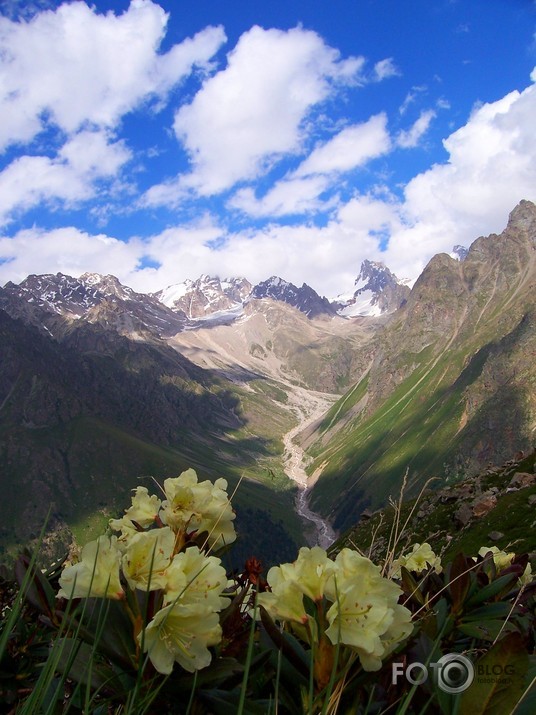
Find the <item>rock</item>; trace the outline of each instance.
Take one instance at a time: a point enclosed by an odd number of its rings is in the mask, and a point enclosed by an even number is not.
[[[492,531],[487,535],[490,540],[493,541],[498,541],[504,537],[504,534],[498,531]]]
[[[531,507],[532,506],[535,504],[536,504],[536,494],[533,494],[528,497],[528,503]]]
[[[485,515],[495,507],[497,503],[497,497],[493,494],[485,493],[480,497],[473,502],[472,508],[472,512],[475,517],[479,518]]]
[[[373,517],[373,512],[369,509],[367,508],[362,512],[360,517],[362,521],[363,520],[367,520]]]
[[[471,520],[473,513],[471,509],[468,504],[464,503],[457,509],[454,515],[454,520],[462,526],[462,527],[467,525]]]
[[[515,472],[509,484],[509,487],[523,488],[531,485],[535,482],[536,478],[536,474],[531,474],[524,472]]]

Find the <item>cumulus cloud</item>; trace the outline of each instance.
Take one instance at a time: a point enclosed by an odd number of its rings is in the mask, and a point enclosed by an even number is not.
[[[117,271],[116,275],[128,277],[130,271],[134,272],[138,263],[138,257],[142,255],[143,245],[136,239],[126,242],[104,235],[91,235],[74,227],[67,227],[48,231],[34,228],[19,231],[12,237],[0,237],[0,284],[10,280],[18,283],[32,273],[52,273],[61,272],[68,275],[77,276],[87,271],[109,274]]]
[[[296,283],[307,282],[319,292],[332,297],[351,288],[363,259],[383,260],[400,278],[416,278],[432,255],[442,251],[449,252],[456,243],[468,246],[477,236],[502,231],[512,208],[523,198],[536,201],[536,138],[533,131],[533,119],[536,113],[536,86],[532,85],[521,92],[514,92],[497,101],[476,107],[465,125],[444,140],[448,161],[435,165],[409,182],[402,197],[397,200],[386,191],[355,196],[345,204],[339,206],[324,226],[315,226],[305,222],[288,226],[274,224],[233,233],[207,214],[194,225],[172,227],[157,235],[124,243],[105,236],[89,236],[72,228],[49,232],[30,230],[0,240],[0,275],[0,280],[22,280],[28,273],[61,271],[76,274],[88,270],[115,273],[122,281],[138,290],[154,291],[171,284],[206,273],[225,275],[244,275],[256,283],[275,273]],[[285,201],[268,191],[264,208],[277,212]],[[244,204],[259,210],[264,204],[247,193],[238,194]],[[143,256],[147,256],[160,267],[139,268]],[[314,196],[320,187],[312,184],[309,195],[303,183],[304,197]]]
[[[217,193],[229,188],[239,181],[254,178],[265,173],[275,160],[286,154],[295,154],[301,151],[304,134],[303,122],[310,110],[328,97],[336,84],[357,82],[364,62],[362,58],[342,59],[337,51],[327,46],[316,33],[298,28],[287,31],[254,27],[242,35],[233,51],[229,53],[227,67],[206,81],[191,103],[180,108],[175,117],[174,130],[190,155],[194,172],[182,182],[204,195]]]
[[[151,96],[161,97],[190,72],[194,65],[206,65],[225,39],[222,28],[209,27],[163,54],[157,52],[165,31],[168,16],[158,5],[148,0],[132,0],[128,9],[121,15],[100,15],[83,2],[63,4],[54,11],[41,12],[28,21],[14,21],[0,16],[0,85],[3,89],[0,105],[0,150],[15,142],[30,142],[50,121],[68,133],[79,130],[86,122],[102,127],[114,128],[123,116]]]
[[[229,207],[237,209],[253,217],[276,217],[290,215],[312,213],[321,210],[326,210],[327,206],[326,202],[319,200],[320,195],[330,186],[330,181],[324,176],[312,176],[305,178],[287,178],[276,183],[273,188],[264,195],[261,199],[257,199],[252,188],[248,187],[238,191],[228,202]]]
[[[536,201],[536,138],[533,127],[536,110],[536,86],[532,85],[521,92],[515,91],[495,102],[476,107],[466,124],[442,142],[449,155],[448,162],[436,165],[412,179],[406,187],[401,211],[405,218],[405,227],[392,236],[385,258],[400,270],[415,277],[429,259],[437,252],[449,252],[454,244],[468,245],[478,236],[501,231],[505,226],[508,214],[521,199]]]
[[[384,112],[372,117],[366,122],[346,127],[330,140],[316,148],[298,168],[295,173],[296,176],[309,176],[313,174],[328,174],[334,172],[345,172],[362,165],[372,159],[388,152],[391,146],[389,134],[386,127],[388,118]]]
[[[346,127],[329,140],[317,146],[295,171],[276,183],[262,198],[257,198],[253,189],[249,187],[238,190],[228,203],[230,207],[238,209],[252,216],[258,217],[279,216],[327,211],[337,204],[337,196],[332,196],[321,201],[320,196],[329,189],[334,187],[339,175],[352,170],[389,151],[391,143],[386,126],[388,117],[383,113],[373,117],[366,122]]]
[[[202,212],[196,223],[172,226],[152,236],[124,240],[71,228],[46,231],[35,227],[0,238],[0,281],[23,279],[27,274],[60,271],[76,275],[88,270],[112,274],[138,290],[152,291],[203,273],[246,276],[255,283],[276,273],[296,283],[306,282],[330,298],[351,288],[363,259],[383,260],[400,277],[415,278],[433,254],[504,228],[509,211],[523,198],[536,200],[536,86],[510,93],[498,101],[476,106],[465,124],[443,141],[449,158],[414,177],[405,187],[397,186],[398,199],[376,185],[382,178],[370,172],[359,191],[348,174],[390,151],[418,146],[433,119],[433,110],[424,111],[412,126],[390,139],[384,111],[364,122],[336,113],[337,131],[329,140],[317,141],[329,122],[320,116],[339,87],[374,81],[371,72],[365,74],[363,58],[344,59],[315,33],[299,28],[290,31],[250,29],[229,54],[225,68],[212,74],[188,103],[177,109],[173,129],[191,158],[191,172],[154,186],[144,196],[145,204],[171,206],[178,201],[187,202],[188,213]],[[8,90],[1,100],[0,146],[29,141],[44,128],[56,127],[53,146],[38,157],[35,144],[16,159],[15,146],[6,155],[8,163],[0,175],[0,215],[6,220],[36,206],[79,206],[122,179],[132,153],[118,136],[123,115],[152,97],[165,99],[169,89],[196,65],[206,65],[224,40],[223,29],[209,28],[161,55],[158,51],[165,29],[166,14],[150,0],[135,0],[123,15],[99,15],[83,3],[67,4],[22,23],[0,18],[0,80]],[[204,199],[236,187],[226,205],[257,219],[247,230],[233,229],[234,211],[217,217],[202,213],[206,205],[216,210],[227,197]],[[375,78],[388,77],[395,67],[386,60],[376,64]],[[414,87],[399,110],[402,116],[423,88]],[[283,157],[291,159],[267,173]],[[336,182],[345,182],[339,195]]]
[[[46,156],[21,156],[9,164],[0,174],[0,225],[8,221],[10,216],[15,212],[29,209],[40,204],[50,204],[59,201],[69,206],[90,198],[95,194],[98,180],[115,177],[121,166],[131,158],[131,153],[122,141],[112,142],[106,132],[82,131],[66,142],[54,158]]]

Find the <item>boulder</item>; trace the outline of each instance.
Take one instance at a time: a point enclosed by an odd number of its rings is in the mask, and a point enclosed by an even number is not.
[[[485,493],[480,497],[474,500],[472,507],[472,512],[475,517],[479,518],[487,514],[495,507],[497,503],[497,499],[495,495],[489,493]]]

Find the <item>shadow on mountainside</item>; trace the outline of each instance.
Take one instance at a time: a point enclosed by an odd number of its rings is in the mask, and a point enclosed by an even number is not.
[[[0,530],[0,542],[4,548],[13,543],[24,544],[36,535],[49,514],[49,524],[63,546],[71,540],[68,525],[90,526],[99,511],[103,522],[128,506],[131,489],[141,483],[158,490],[148,475],[153,475],[161,481],[193,466],[201,478],[227,477],[231,491],[241,475],[261,457],[274,452],[270,441],[261,437],[244,437],[237,432],[247,424],[239,398],[229,388],[229,383],[194,365],[166,345],[133,342],[125,337],[87,324],[70,331],[58,342],[0,311],[0,469],[5,515]],[[236,501],[268,502],[267,489],[257,485],[241,490]],[[280,507],[291,511],[291,499],[285,507],[282,495]]]

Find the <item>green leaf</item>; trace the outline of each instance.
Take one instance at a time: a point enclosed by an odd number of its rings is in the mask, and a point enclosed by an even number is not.
[[[264,607],[260,606],[259,609],[262,623],[266,632],[274,644],[282,653],[285,658],[304,678],[308,679],[310,672],[310,660],[305,651],[296,639],[292,638],[289,634],[280,631],[273,621]]]
[[[495,597],[502,591],[511,585],[512,582],[516,580],[516,574],[510,573],[493,580],[492,582],[481,588],[468,600],[467,605],[468,607],[472,607],[484,602]]]
[[[92,690],[104,688],[116,694],[124,694],[120,678],[109,666],[96,662],[96,655],[92,647],[86,643],[72,638],[59,638],[56,642],[54,647],[61,650],[57,666],[57,670],[67,677],[84,686],[90,686]]]
[[[47,580],[40,570],[35,565],[31,565],[30,559],[28,555],[22,553],[17,560],[14,567],[16,579],[21,587],[24,581],[25,577],[29,577],[24,597],[33,606],[39,611],[51,617],[54,609],[56,594]]]
[[[524,690],[525,677],[528,669],[529,660],[522,637],[517,633],[511,633],[504,638],[491,648],[486,655],[475,663],[475,677],[473,683],[462,695],[460,703],[459,715],[504,715],[512,712]]]
[[[509,623],[504,624],[504,620],[496,619],[491,619],[478,622],[461,622],[457,627],[459,631],[465,635],[475,638],[491,642],[495,641],[500,636],[501,632],[505,634],[518,632],[516,628],[513,624]]]
[[[403,566],[401,569],[401,580],[404,592],[408,598],[413,599],[422,607],[425,603],[425,599],[419,587],[418,583],[411,573]]]
[[[86,618],[83,623],[86,628],[81,631],[84,635],[84,639],[93,644],[95,633],[101,632],[97,646],[99,652],[105,654],[115,663],[122,666],[132,666],[136,650],[133,634],[132,625],[125,611],[121,602],[101,599],[86,599]],[[102,619],[106,620],[102,628]]]
[[[216,715],[236,715],[240,697],[240,690],[231,691],[231,692],[213,689],[215,690],[200,692],[200,699],[207,701],[210,705],[210,712]],[[256,701],[246,700],[242,711],[243,715],[265,715],[269,710],[270,705],[269,701],[263,700]]]
[[[467,622],[494,619],[496,618],[505,619],[508,617],[512,607],[509,603],[498,602],[485,605],[472,611],[464,616],[463,621]]]
[[[533,715],[536,711],[536,655],[528,656],[530,665],[525,678],[524,690],[521,702],[519,702],[511,715]]]

